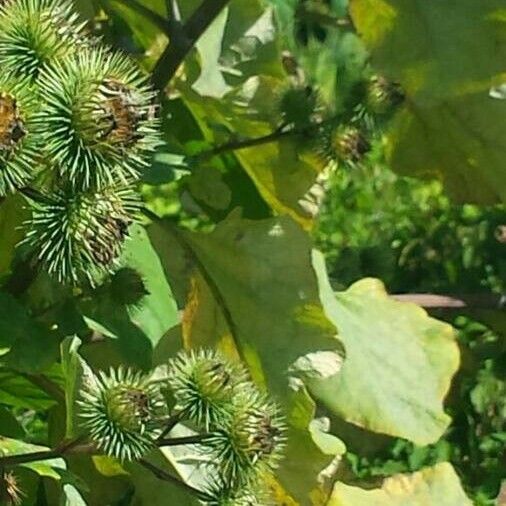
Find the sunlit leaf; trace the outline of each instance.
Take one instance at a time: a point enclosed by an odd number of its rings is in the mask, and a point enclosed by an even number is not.
[[[336,484],[328,506],[467,506],[471,506],[472,502],[468,499],[463,490],[458,477],[451,465],[447,463],[442,463],[435,466],[410,475],[395,475],[386,479],[380,489],[367,490],[341,483]]]
[[[334,294],[327,280],[321,257],[316,255],[316,263],[320,278],[322,299],[326,312],[338,329],[346,351],[346,357],[339,374],[324,381],[308,381],[310,392],[335,413],[347,421],[373,431],[405,438],[421,445],[435,442],[444,432],[451,420],[443,411],[443,399],[448,391],[451,380],[459,365],[459,353],[452,327],[448,324],[429,317],[423,309],[411,303],[405,303],[389,298],[382,283],[374,279],[364,279],[354,284],[347,291]]]
[[[444,181],[449,191],[460,200],[484,203],[506,201],[506,174],[503,168],[503,152],[506,147],[503,134],[506,127],[506,101],[490,96],[491,87],[503,82],[503,62],[506,57],[506,47],[504,5],[500,0],[485,0],[478,3],[471,0],[439,4],[414,0],[352,0],[351,10],[356,26],[372,53],[373,61],[378,69],[393,79],[399,80],[407,96],[405,106],[396,119],[387,141],[392,167],[404,174],[437,176]]]

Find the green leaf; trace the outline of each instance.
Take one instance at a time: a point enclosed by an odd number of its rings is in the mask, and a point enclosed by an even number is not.
[[[289,217],[255,221],[242,219],[237,211],[210,233],[180,233],[165,222],[152,224],[149,232],[169,276],[181,286],[187,276],[188,297],[183,317],[183,339],[187,347],[217,346],[230,355],[244,358],[256,382],[270,390],[284,405],[290,420],[291,432],[286,459],[280,471],[281,480],[285,495],[303,504],[310,492],[320,499],[314,504],[324,504],[323,499],[326,495],[318,483],[318,475],[345,448],[337,439],[310,425],[314,416],[314,405],[299,382],[289,381],[290,368],[300,357],[319,351],[326,351],[334,362],[340,363],[341,344],[335,337],[335,329],[325,317],[319,299],[316,278],[311,265],[311,242],[307,234]]]
[[[23,377],[13,372],[7,371],[0,371],[0,403],[15,407],[36,410],[46,410],[55,405],[56,401],[45,392]]]
[[[439,439],[451,420],[443,411],[443,399],[449,388],[451,380],[459,365],[459,351],[456,343],[454,330],[450,325],[429,317],[425,311],[414,304],[401,302],[389,298],[382,283],[374,279],[364,279],[351,286],[347,291],[334,294],[328,282],[322,257],[318,253],[315,257],[316,268],[319,275],[322,300],[327,314],[338,329],[346,350],[346,358],[339,374],[327,380],[307,380],[310,392],[327,407],[345,420],[372,431],[408,439],[420,445],[432,443]]]
[[[220,210],[225,210],[229,207],[231,200],[231,192],[229,187],[224,183],[222,174],[217,170],[212,167],[203,165],[196,168],[189,178],[188,187],[193,197],[200,203],[206,206]]]
[[[151,366],[153,348],[167,331],[179,323],[179,316],[176,303],[159,259],[151,244],[144,227],[135,224],[130,231],[130,238],[126,243],[120,260],[122,267],[132,268],[141,276],[147,293],[138,304],[125,307],[107,293],[97,293],[97,297],[82,304],[83,311],[91,328],[95,330],[103,330],[105,336],[115,336],[115,339],[107,339],[103,342],[90,345],[83,354],[93,366],[105,368],[111,365],[110,358],[145,369]]]
[[[156,477],[148,470],[137,464],[128,466],[131,468],[131,479],[135,486],[135,493],[132,504],[137,505],[152,505],[165,504],[170,497],[171,504],[176,504],[179,506],[197,506],[201,503],[185,491],[180,490],[177,486]],[[151,457],[150,460],[154,465],[166,470],[167,465],[167,461],[160,453],[155,457]]]
[[[165,276],[159,259],[151,244],[145,228],[139,225],[131,228],[130,239],[126,244],[121,260],[123,265],[134,269],[140,273],[148,293],[142,300],[139,307],[128,307],[128,312],[132,321],[146,334],[154,346],[163,335],[172,327],[179,323],[179,319],[176,301],[173,296],[171,288]]]
[[[277,474],[285,490],[276,492],[285,494],[291,500],[285,499],[287,504],[292,504],[290,500],[302,505],[307,504],[308,496],[312,498],[312,506],[326,504],[330,486],[333,482],[333,473],[340,458],[347,451],[344,443],[339,439],[328,433],[327,419],[315,419],[316,407],[315,403],[301,382],[292,377],[289,393],[285,402],[287,412],[288,432],[288,443],[283,463]],[[319,486],[315,486],[315,476],[319,482]]]
[[[502,83],[506,50],[504,3],[500,0],[463,0],[455,4],[448,2],[437,4],[415,0],[351,0],[351,11],[355,25],[372,53],[373,61],[379,70],[393,79],[399,80],[407,94],[406,105],[397,117],[388,138],[389,157],[392,167],[403,174],[430,175],[442,178],[450,192],[459,200],[483,203],[506,201],[506,173],[503,167],[503,153],[506,148],[503,133],[506,127],[506,102],[500,98],[492,98],[490,91],[493,86]]]
[[[90,377],[93,373],[87,364],[80,356],[78,351],[82,341],[76,337],[68,337],[62,342],[61,349],[61,355],[62,367],[65,383],[66,422],[65,434],[67,438],[71,438],[75,437],[79,434],[76,410],[76,403],[82,383],[86,376]]]
[[[51,478],[59,481],[61,477],[59,471],[67,468],[64,460],[60,458],[56,458],[38,462],[33,462],[21,464],[24,467],[31,469],[41,476]],[[49,450],[49,448],[42,446],[30,444],[25,442],[0,436],[0,455],[6,456],[23,454]]]
[[[205,463],[205,457],[198,451],[194,445],[184,445],[171,448],[162,448],[149,454],[149,463],[183,481],[198,490],[204,490],[206,482],[200,467]],[[155,477],[152,472],[137,464],[131,464],[127,466],[131,474],[135,487],[135,495],[132,504],[164,504],[169,496],[172,502],[180,506],[196,506],[201,503],[191,494],[172,483]],[[181,425],[177,425],[171,432],[171,437],[182,437],[195,435],[195,432]]]
[[[468,499],[463,490],[458,477],[450,463],[441,463],[410,475],[395,475],[386,479],[380,489],[367,490],[339,483],[335,487],[328,506],[467,506],[471,506],[472,502]]]
[[[0,350],[9,350],[0,356],[0,363],[16,370],[27,372],[38,372],[44,370],[58,357],[58,337],[56,332],[52,332],[36,322],[29,316],[25,308],[13,297],[6,293],[0,292]]]
[[[74,486],[66,483],[63,487],[63,493],[62,497],[60,501],[61,506],[86,506],[86,503],[81,495],[78,491]]]

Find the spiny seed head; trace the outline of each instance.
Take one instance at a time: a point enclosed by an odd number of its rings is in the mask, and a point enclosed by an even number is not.
[[[0,79],[0,197],[12,192],[23,186],[33,177],[38,147],[37,137],[33,132],[33,117],[37,107],[34,98],[35,92],[26,79],[18,78],[8,74],[1,74]]]
[[[207,485],[202,496],[201,503],[205,506],[270,506],[272,503],[265,490],[257,486],[243,485],[239,487],[235,487],[220,477],[214,477]]]
[[[111,188],[99,191],[76,193],[69,191],[62,191],[45,197],[45,202],[34,202],[32,206],[32,217],[25,225],[27,233],[23,243],[27,245],[42,268],[62,283],[78,284],[87,281],[93,285],[113,268],[121,252],[122,246],[128,234],[128,228],[135,218],[139,203],[136,193],[129,187]]]
[[[2,63],[2,69],[7,69],[17,75],[29,77],[35,79],[44,65],[71,53],[80,47],[86,46],[88,42],[82,34],[84,25],[78,21],[78,16],[73,9],[73,3],[68,0],[5,0],[0,7],[0,59]]]
[[[124,182],[139,176],[139,172],[147,166],[152,151],[160,144],[159,123],[153,103],[154,94],[136,64],[125,55],[101,48],[82,52],[77,56],[68,58],[44,69],[40,78],[41,95],[47,104],[37,118],[48,155],[56,164],[60,175],[69,180],[77,189],[98,188],[112,184],[117,181]]]
[[[4,472],[0,474],[0,504],[7,506],[19,506],[23,504],[23,496],[25,495],[22,491],[19,485],[17,477],[11,472]]]
[[[354,126],[341,126],[331,132],[329,142],[329,150],[331,155],[339,161],[351,163],[359,162],[363,158],[365,154],[369,152],[371,147],[369,142],[361,130]]]
[[[399,84],[391,81],[380,75],[375,75],[370,78],[367,86],[366,101],[368,107],[374,114],[384,114],[389,112],[401,103],[404,99],[404,95]]]
[[[200,351],[182,352],[169,364],[169,384],[174,394],[177,404],[176,409],[181,410],[187,417],[198,425],[207,429],[217,426],[228,414],[232,399],[236,392],[246,383],[246,374],[242,366],[234,364],[212,350],[198,350]]]
[[[115,301],[120,304],[130,306],[134,306],[141,303],[142,299],[149,294],[145,286],[142,276],[134,269],[127,267],[120,269],[113,274],[110,281],[110,293]]]
[[[206,444],[203,451],[209,454],[212,462],[216,465],[220,474],[227,482],[238,485],[245,483],[255,483],[258,477],[275,470],[283,455],[286,438],[285,434],[286,428],[284,420],[277,405],[252,387],[239,394],[234,398],[234,407],[229,418],[206,439]]]
[[[139,372],[134,372],[129,369],[110,369],[109,375],[101,372],[92,381],[88,381],[81,391],[79,403],[80,409],[79,413],[82,427],[88,432],[90,438],[102,452],[125,461],[139,459],[156,446],[156,438],[160,435],[166,413],[166,404],[157,384],[148,377]]]
[[[283,120],[288,124],[299,126],[303,126],[309,124],[313,119],[315,113],[317,112],[319,104],[318,95],[311,86],[303,85],[294,85],[283,92],[280,101],[280,110]]]

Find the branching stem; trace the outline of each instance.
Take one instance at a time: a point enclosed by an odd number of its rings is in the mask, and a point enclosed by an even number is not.
[[[203,434],[199,434],[192,436],[182,437],[163,439],[158,439],[158,446],[162,447],[171,446],[180,446],[185,445],[200,444],[205,442],[209,438],[209,434],[205,433]]]
[[[178,30],[171,34],[172,38],[153,69],[152,78],[153,85],[159,90],[163,90],[171,80],[176,73],[179,67],[189,52],[201,36],[214,20],[226,6],[230,0],[204,0],[184,25]]]
[[[195,158],[199,161],[205,161],[217,155],[249,148],[280,141],[281,139],[297,136],[310,136],[316,134],[322,127],[339,121],[339,117],[332,117],[327,119],[308,124],[307,126],[296,128],[286,128],[282,127],[277,129],[271,133],[258,137],[254,138],[233,140],[215,147],[207,151],[197,154]]]
[[[59,458],[70,452],[81,444],[84,439],[80,436],[69,441],[65,441],[53,449],[36,452],[32,452],[23,454],[9,455],[0,457],[0,468],[6,467],[10,467],[22,464]]]
[[[182,419],[184,415],[184,413],[180,411],[173,414],[169,417],[167,421],[164,429],[161,435],[159,436],[158,441],[160,441],[164,439],[166,435],[170,433],[170,432]]]

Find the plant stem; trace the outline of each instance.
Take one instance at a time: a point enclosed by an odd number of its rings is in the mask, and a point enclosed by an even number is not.
[[[158,441],[159,441],[163,440],[166,435],[170,433],[170,432],[181,420],[184,414],[180,411],[175,413],[168,418],[165,428],[161,435],[159,436]]]
[[[206,494],[199,490],[187,484],[175,476],[159,468],[151,463],[145,459],[142,459],[137,462],[145,468],[151,472],[158,478],[165,481],[169,482],[177,486],[186,492],[196,496],[202,498],[206,497]]]
[[[50,204],[54,203],[48,198],[48,197],[36,189],[29,187],[24,187],[19,190],[19,192],[29,199],[38,202],[42,202]]]
[[[193,436],[182,437],[163,439],[159,439],[157,443],[159,447],[170,446],[175,446],[196,444],[200,444],[204,442],[209,436],[209,434],[198,434]]]
[[[290,130],[277,130],[269,134],[260,137],[254,138],[231,141],[217,146],[196,156],[199,161],[204,161],[216,156],[227,152],[240,150],[275,142],[287,137],[288,137],[303,133],[299,130],[292,129]]]
[[[160,57],[153,70],[152,77],[152,83],[158,90],[163,90],[171,80],[189,52],[201,36],[214,20],[226,6],[230,0],[204,0],[184,25],[172,35],[172,39]]]
[[[169,35],[169,24],[167,20],[162,16],[143,5],[136,0],[113,0],[124,5],[142,16],[148,20],[162,31],[168,35]]]
[[[169,21],[175,21],[179,23],[181,22],[181,15],[179,7],[177,0],[166,0],[167,12],[169,17]]]
[[[333,117],[327,119],[308,124],[307,126],[300,128],[292,128],[286,129],[281,127],[271,133],[259,137],[247,139],[235,140],[219,145],[209,150],[196,155],[195,158],[199,161],[204,161],[218,155],[232,151],[236,151],[270,143],[276,142],[284,138],[295,136],[308,136],[313,135],[326,125],[336,123],[340,117]]]
[[[82,443],[83,439],[81,436],[68,441],[63,442],[54,449],[28,453],[24,454],[9,455],[0,457],[0,467],[7,467],[34,462],[59,458],[68,453]]]

